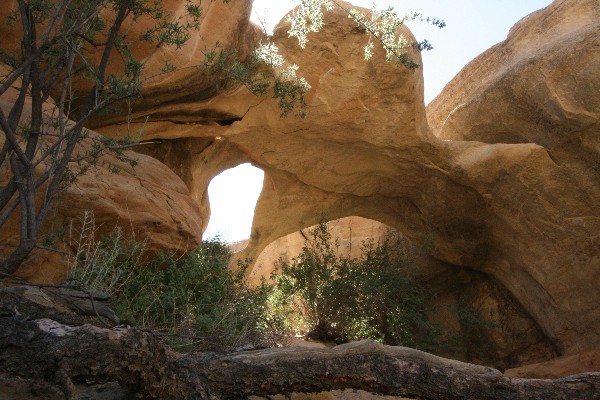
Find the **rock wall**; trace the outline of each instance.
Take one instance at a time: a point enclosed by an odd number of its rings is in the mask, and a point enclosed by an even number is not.
[[[598,36],[598,3],[590,0],[557,0],[549,7],[525,18],[512,30],[507,40],[475,59],[426,110],[423,101],[423,81],[420,69],[414,72],[383,61],[379,51],[372,62],[363,62],[360,52],[366,35],[339,10],[327,15],[324,31],[314,36],[303,51],[287,35],[285,22],[277,27],[274,40],[290,63],[296,63],[310,84],[307,119],[281,118],[276,102],[268,97],[253,98],[245,88],[231,88],[215,94],[207,90],[199,95],[197,86],[171,88],[167,81],[134,108],[134,116],[148,115],[145,138],[166,141],[184,137],[210,138],[191,151],[191,138],[170,143],[173,150],[160,157],[169,165],[193,165],[182,176],[207,215],[206,187],[211,177],[234,164],[249,161],[265,170],[264,188],[257,204],[250,242],[240,257],[256,258],[266,246],[281,237],[317,223],[323,214],[332,219],[353,215],[380,221],[397,229],[415,241],[427,236],[432,242],[430,255],[443,263],[482,272],[507,290],[536,322],[558,353],[568,355],[600,344],[599,273],[600,189],[597,184]],[[118,135],[119,125],[114,121],[96,121],[99,132]],[[232,12],[230,17],[249,30],[244,13]],[[235,42],[244,49],[251,42]],[[172,162],[169,154],[182,155]],[[219,120],[215,115],[226,115],[228,120]],[[257,40],[250,33],[243,38]],[[236,2],[224,7],[240,7]]]
[[[94,234],[97,241],[105,234],[112,233],[116,226],[123,227],[123,235],[145,243],[148,251],[174,251],[182,253],[195,249],[200,243],[204,220],[196,203],[181,178],[159,161],[151,157],[131,151],[125,151],[122,156],[136,161],[135,167],[119,159],[114,153],[107,151],[98,159],[96,163],[61,193],[45,225],[40,232],[41,242],[45,242],[43,238],[51,236],[55,238],[53,245],[59,251],[37,248],[15,274],[28,280],[40,283],[58,283],[64,280],[67,267],[66,253],[77,251],[78,233],[81,228],[84,212],[92,212],[93,216],[87,223],[94,222],[93,230],[87,231],[86,235]],[[18,209],[0,229],[0,254],[9,254],[19,241],[19,214]],[[0,108],[7,114],[18,92],[12,87],[0,97]],[[0,186],[6,185],[12,176],[8,166],[0,166]],[[84,154],[92,148],[91,138],[79,143],[77,153]],[[52,110],[53,104],[49,101],[45,106],[47,111]],[[0,75],[4,76],[6,70],[0,64]],[[90,131],[90,138],[98,134]],[[0,139],[0,146],[4,141],[4,135]]]
[[[565,1],[561,0],[524,18],[511,29],[506,40],[489,49],[466,66],[427,107],[427,115],[430,126],[438,137],[449,140],[473,140],[489,143],[534,143],[544,147],[559,165],[598,174],[598,160],[600,117],[600,47],[599,24],[600,4],[594,0]]]
[[[327,15],[324,31],[314,36],[303,51],[287,35],[285,22],[276,29],[274,41],[313,87],[308,94],[308,118],[282,118],[274,98],[253,96],[246,88],[211,80],[200,72],[188,71],[151,83],[144,98],[134,106],[132,128],[144,127],[143,140],[160,140],[145,151],[160,158],[183,178],[206,218],[208,214],[206,189],[211,177],[236,164],[249,161],[265,171],[264,187],[256,208],[250,243],[239,256],[256,258],[274,240],[317,223],[323,214],[332,219],[354,215],[383,222],[417,241],[427,236],[432,242],[430,256],[446,265],[483,273],[507,291],[532,319],[559,354],[571,355],[600,346],[600,256],[600,212],[598,111],[600,104],[599,49],[600,6],[596,0],[556,0],[552,5],[529,16],[514,27],[506,40],[472,61],[425,111],[422,73],[384,62],[381,50],[371,62],[363,62],[361,51],[367,36],[338,9]],[[245,54],[260,40],[259,32],[248,23],[249,3],[239,0],[225,4],[209,2],[202,28],[211,39],[223,35],[223,42]],[[100,133],[122,136],[125,119],[118,115],[93,122]],[[180,61],[196,62],[210,42],[193,41],[184,53],[191,58]]]
[[[492,255],[483,270],[499,278],[520,300],[547,330],[553,324],[563,337],[571,337],[568,351],[558,342],[560,348],[567,353],[576,352],[578,347],[593,348],[598,339],[592,330],[597,330],[600,314],[594,305],[600,284],[599,229],[600,127],[600,4],[596,1],[570,1],[560,0],[526,17],[512,28],[506,40],[488,50],[465,67],[427,107],[427,117],[433,131],[440,139],[456,141],[472,140],[492,144],[486,148],[509,148],[508,143],[519,143],[545,153],[543,161],[538,155],[537,167],[523,170],[513,177],[515,184],[505,185],[512,174],[505,160],[500,158],[498,168],[502,172],[494,186],[503,191],[495,193],[491,206],[500,218],[494,224],[495,248],[503,254]],[[530,287],[517,280],[533,280],[538,289],[526,294]],[[486,170],[471,171],[475,179],[485,180]],[[467,157],[472,160],[487,156],[474,152]],[[559,313],[544,313],[541,304],[548,309],[555,308]],[[585,320],[592,324],[584,329]],[[563,320],[554,325],[555,318]]]

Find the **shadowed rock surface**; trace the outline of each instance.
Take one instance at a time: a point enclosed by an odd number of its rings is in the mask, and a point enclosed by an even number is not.
[[[170,250],[182,253],[195,249],[200,243],[203,218],[198,206],[182,180],[171,170],[155,158],[131,151],[124,151],[123,156],[136,162],[135,167],[120,159],[110,151],[106,151],[88,170],[62,192],[39,237],[52,236],[58,239],[59,252],[39,248],[34,251],[26,262],[22,264],[16,274],[33,282],[55,283],[64,280],[67,267],[65,252],[76,251],[79,232],[82,228],[84,212],[90,212],[91,218],[85,222],[90,229],[84,236],[94,235],[98,239],[112,232],[118,226],[123,228],[123,235],[144,243],[149,251],[161,251]],[[15,211],[0,230],[0,254],[7,254],[18,243],[19,227],[19,213]],[[18,80],[0,99],[0,107],[6,112],[17,96],[16,86],[21,85]],[[0,186],[6,185],[11,176],[7,165],[0,166]],[[90,138],[79,143],[77,152],[84,154],[94,146]],[[47,110],[53,110],[54,104],[49,100],[46,105]],[[6,75],[6,69],[0,64],[0,76]],[[0,145],[4,140],[4,134],[0,138]],[[91,137],[98,134],[90,132]]]

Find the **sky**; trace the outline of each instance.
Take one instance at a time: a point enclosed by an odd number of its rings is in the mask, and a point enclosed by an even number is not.
[[[422,54],[423,61],[422,65],[425,85],[425,103],[429,102],[437,96],[443,88],[467,63],[487,49],[506,38],[509,30],[515,23],[530,13],[551,4],[549,0],[377,0],[350,0],[353,5],[370,8],[374,5],[380,10],[392,6],[401,14],[411,11],[417,11],[427,16],[436,17],[445,21],[447,26],[443,29],[418,23],[407,24],[418,40],[427,39],[435,48]],[[244,164],[235,168],[225,171],[210,182],[209,189],[209,199],[211,206],[211,218],[204,237],[208,238],[218,236],[229,243],[248,238],[250,234],[254,208],[262,187],[263,175],[261,170],[248,164]],[[277,23],[297,2],[290,0],[254,0],[252,20],[256,22],[263,21],[268,30],[273,28]]]

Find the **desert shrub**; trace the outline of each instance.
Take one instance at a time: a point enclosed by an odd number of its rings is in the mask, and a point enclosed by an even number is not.
[[[429,320],[426,316],[432,292],[414,278],[414,263],[404,250],[406,246],[398,235],[388,234],[380,242],[368,241],[363,243],[361,256],[355,259],[338,254],[337,247],[325,223],[321,223],[311,233],[305,243],[301,254],[290,262],[280,261],[279,267],[273,276],[275,289],[270,297],[271,310],[284,318],[289,329],[306,332],[306,337],[339,342],[369,338],[386,344],[407,346],[432,351],[436,349],[442,337],[439,325]]]
[[[270,344],[268,332],[272,323],[266,311],[266,301],[271,288],[265,284],[250,288],[245,281],[245,265],[241,265],[235,273],[228,267],[231,254],[225,243],[215,240],[204,241],[200,247],[189,254],[179,258],[171,253],[160,253],[148,260],[144,257],[145,246],[141,243],[124,238],[119,228],[113,232],[78,252],[68,276],[69,281],[90,289],[101,290],[111,295],[115,313],[130,323],[151,329],[169,338],[169,342],[179,350],[201,349],[222,350],[248,345],[261,346]]]
[[[306,241],[301,254],[290,262],[281,262],[273,278],[273,285],[248,286],[245,280],[247,264],[241,264],[235,272],[229,268],[231,253],[225,244],[217,240],[206,241],[196,250],[182,257],[169,253],[158,254],[148,259],[144,244],[124,237],[120,228],[99,240],[95,240],[93,223],[86,223],[92,216],[83,219],[81,231],[71,245],[78,249],[72,260],[68,278],[70,282],[91,289],[104,291],[112,296],[115,313],[130,323],[151,329],[167,337],[169,342],[178,350],[224,350],[246,346],[273,346],[282,333],[304,333],[310,338],[331,341],[338,343],[367,338],[394,345],[403,345],[430,351],[436,351],[442,337],[439,326],[426,318],[431,291],[413,277],[414,263],[404,250],[406,246],[400,237],[390,234],[378,242],[368,241],[363,243],[361,257],[351,258],[338,254],[338,248],[324,222],[317,226]]]

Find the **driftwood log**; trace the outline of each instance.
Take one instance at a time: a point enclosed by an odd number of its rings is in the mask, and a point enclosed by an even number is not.
[[[121,388],[120,398],[181,399],[243,399],[255,396],[264,398],[295,393],[315,393],[349,389],[361,390],[370,393],[414,399],[442,400],[449,399],[538,399],[593,400],[600,399],[600,373],[587,373],[554,380],[515,379],[506,377],[497,370],[446,359],[408,348],[385,346],[369,341],[356,342],[327,349],[301,348],[279,348],[224,354],[194,353],[183,356],[171,352],[151,332],[129,327],[101,328],[90,324],[80,324],[68,313],[49,309],[45,301],[36,301],[35,296],[2,289],[0,293],[0,379],[11,377],[47,389],[47,393],[62,392],[63,398],[74,399],[81,398],[81,391],[90,385],[113,384]]]

